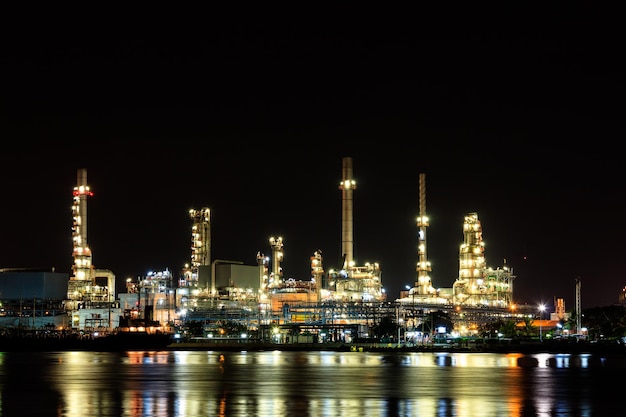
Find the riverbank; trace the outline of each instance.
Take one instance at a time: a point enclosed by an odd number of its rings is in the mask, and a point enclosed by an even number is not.
[[[360,342],[347,343],[341,342],[312,343],[274,343],[241,339],[212,341],[207,339],[186,341],[174,339],[173,335],[165,333],[128,332],[123,331],[107,334],[82,333],[76,332],[20,331],[0,333],[0,352],[21,351],[132,351],[151,350],[226,351],[318,351],[355,352],[457,352],[480,353],[510,353],[531,354],[535,353],[570,354],[611,354],[626,355],[626,345],[615,342],[590,342],[583,340],[555,340],[533,341],[507,340],[489,340],[480,342],[452,343],[413,345],[388,343]]]
[[[18,331],[20,332],[7,332],[0,334],[0,352],[71,351],[110,351],[151,350],[165,350],[174,340],[170,334],[162,333],[133,332],[121,331],[105,334],[84,333],[76,332]]]
[[[523,354],[544,353],[583,354],[587,353],[626,354],[626,346],[617,343],[565,342],[555,341],[512,343],[488,343],[477,345],[428,344],[424,345],[400,345],[389,343],[343,343],[339,342],[321,343],[304,343],[280,344],[265,342],[198,342],[194,341],[173,343],[167,346],[167,350],[202,350],[225,351],[264,351],[268,350],[291,351],[340,351],[345,352],[349,351],[358,352],[453,352],[488,353],[519,353]]]

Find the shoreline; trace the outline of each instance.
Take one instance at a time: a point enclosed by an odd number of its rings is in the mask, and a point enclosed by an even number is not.
[[[505,353],[534,354],[542,353],[555,354],[617,354],[626,355],[626,346],[619,344],[591,343],[520,343],[471,346],[433,345],[406,346],[402,345],[367,343],[307,343],[281,344],[254,342],[243,343],[205,342],[176,342],[167,346],[167,350],[175,351],[180,350],[245,351],[323,351],[348,352],[423,353]]]
[[[505,341],[491,340],[480,343],[412,345],[399,345],[391,343],[361,342],[346,343],[342,342],[334,342],[318,343],[308,342],[280,344],[256,340],[226,340],[212,341],[206,340],[182,341],[174,339],[172,334],[164,333],[120,332],[99,337],[83,336],[73,333],[64,334],[54,333],[24,333],[0,334],[0,352],[41,351],[160,351],[273,351],[317,351],[340,352],[423,353],[479,353],[532,354],[546,353],[551,354],[599,354],[626,355],[626,345],[615,342],[564,341],[560,340],[541,341],[525,340],[509,340]]]

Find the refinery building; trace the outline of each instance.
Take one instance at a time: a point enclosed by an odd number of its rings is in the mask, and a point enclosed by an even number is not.
[[[124,293],[115,294],[116,277],[112,270],[94,268],[87,238],[87,202],[92,194],[85,169],[78,170],[76,186],[73,191],[72,220],[73,263],[71,274],[61,274],[53,271],[6,269],[0,271],[1,326],[49,326],[79,330],[148,329],[166,331],[189,320],[211,321],[227,319],[239,321],[252,328],[273,324],[302,324],[310,331],[326,326],[351,326],[365,335],[368,328],[387,316],[406,327],[419,327],[421,317],[432,309],[444,309],[454,315],[459,328],[468,334],[487,314],[497,318],[510,313],[513,302],[513,272],[506,265],[494,269],[486,265],[481,224],[477,213],[467,213],[463,223],[463,241],[459,250],[459,275],[451,288],[435,288],[431,282],[426,239],[429,222],[426,210],[425,174],[420,174],[417,256],[414,286],[401,293],[400,298],[389,299],[384,290],[379,263],[356,264],[353,251],[353,194],[356,188],[351,157],[342,158],[341,182],[341,235],[342,265],[331,269],[325,265],[321,250],[314,250],[310,257],[310,277],[306,280],[285,279],[282,269],[284,240],[278,236],[268,238],[269,253],[257,252],[257,265],[248,265],[236,260],[211,259],[211,210],[207,207],[189,210],[191,237],[190,262],[178,272],[164,271],[152,272],[140,278],[126,280]],[[454,314],[462,309],[473,314]]]

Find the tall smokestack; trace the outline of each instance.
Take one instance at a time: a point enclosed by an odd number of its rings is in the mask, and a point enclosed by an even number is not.
[[[344,261],[343,267],[344,269],[353,265],[354,260],[353,257],[353,190],[356,189],[356,183],[353,178],[352,157],[344,157],[342,168],[342,180],[339,187],[342,191],[342,254]]]
[[[79,169],[77,172],[77,186],[75,189],[75,195],[78,199],[78,216],[79,240],[82,247],[88,247],[87,240],[87,197],[89,194],[90,189],[87,183],[87,169]]]
[[[430,278],[428,274],[431,270],[431,265],[427,258],[427,253],[426,230],[429,225],[429,220],[426,214],[426,179],[424,173],[419,173],[419,217],[417,218],[418,234],[418,253],[417,276],[417,281],[414,283],[418,294],[424,295],[432,293],[434,289]]]
[[[73,219],[72,234],[73,244],[73,256],[74,260],[73,269],[73,278],[77,280],[91,280],[92,265],[91,252],[87,242],[87,197],[93,196],[87,181],[87,169],[79,169],[77,172],[77,184],[73,191],[73,202],[72,209]]]

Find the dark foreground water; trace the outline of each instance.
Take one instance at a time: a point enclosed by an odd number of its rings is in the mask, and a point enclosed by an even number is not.
[[[147,416],[359,416],[604,416],[623,415],[625,396],[621,382],[626,368],[626,357],[587,355],[454,353],[280,352],[237,352],[166,351],[113,353],[93,352],[0,353],[0,416]]]

